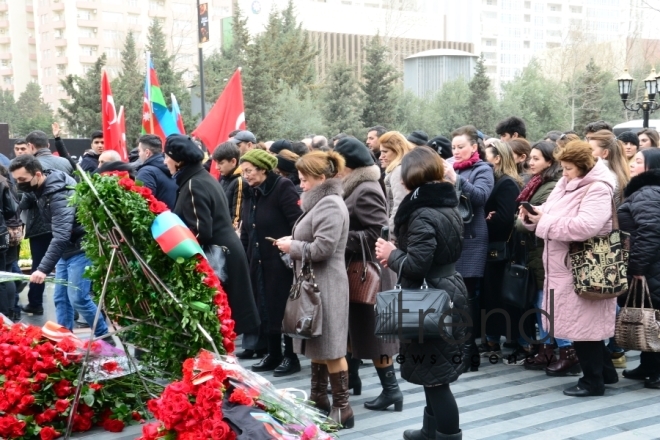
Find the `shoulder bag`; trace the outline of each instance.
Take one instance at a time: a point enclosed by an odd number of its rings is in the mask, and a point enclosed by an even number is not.
[[[502,302],[510,306],[520,309],[525,309],[531,305],[534,299],[534,295],[536,290],[532,273],[527,266],[527,251],[525,246],[523,249],[523,256],[519,258],[515,248],[518,241],[517,237],[515,238],[511,261],[507,262],[503,273],[502,282],[500,293]]]
[[[638,350],[646,352],[660,352],[660,311],[654,309],[652,303],[648,285],[645,278],[641,280],[633,279],[632,284],[628,293],[625,306],[621,310],[616,320],[615,333],[615,339],[618,345],[628,350]],[[642,292],[638,307],[637,308],[638,289],[635,289],[640,283],[642,287]],[[645,300],[648,299],[649,308],[645,308]],[[628,306],[632,297],[632,307]]]
[[[458,208],[459,214],[464,224],[470,224],[474,216],[472,207],[471,202],[468,196],[463,194],[462,187],[461,179],[459,174],[457,172],[456,176],[455,189],[459,203]]]
[[[311,339],[321,336],[323,315],[322,310],[321,293],[316,283],[312,267],[310,247],[310,243],[304,243],[303,247],[301,268],[297,276],[294,271],[294,282],[291,288],[289,297],[288,297],[282,324],[282,332],[290,337],[300,339]]]
[[[376,319],[375,334],[389,340],[398,337],[409,339],[417,339],[421,342],[424,337],[435,339],[442,337],[451,338],[453,333],[452,328],[453,317],[451,311],[453,307],[453,302],[447,292],[442,289],[429,288],[425,280],[419,289],[402,289],[401,284],[401,272],[407,256],[401,263],[398,273],[397,283],[392,290],[378,293],[375,306]],[[453,275],[455,271],[454,264],[446,266],[445,273],[438,274],[440,278]]]
[[[630,245],[630,234],[619,229],[619,223],[613,197],[612,199],[612,231],[604,237],[594,237],[582,242],[570,242],[569,247],[569,254],[575,290],[579,296],[588,299],[608,299],[616,297],[628,291],[627,269]]]
[[[381,287],[381,269],[379,265],[374,262],[363,231],[359,231],[358,234],[360,241],[362,256],[362,261],[350,261],[347,270],[349,285],[349,294],[350,302],[362,304],[374,305],[376,301],[376,296]],[[369,258],[367,260],[367,253]]]

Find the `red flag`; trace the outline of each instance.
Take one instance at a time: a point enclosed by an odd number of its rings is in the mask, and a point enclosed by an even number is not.
[[[125,117],[124,106],[121,106],[119,112],[119,117],[118,115],[119,123],[120,141],[120,145],[123,151],[128,151],[127,148],[126,130],[125,121]]]
[[[245,130],[245,124],[244,104],[242,90],[240,70],[239,68],[232,76],[219,98],[206,117],[192,133],[192,135],[200,139],[207,148],[210,155],[219,144],[228,140],[228,134],[236,129]],[[211,166],[211,174],[217,177],[218,173],[214,166]]]
[[[120,121],[116,109],[109,81],[106,72],[103,70],[101,88],[102,110],[102,128],[104,139],[104,150],[113,150],[118,152],[123,161],[128,161],[126,147],[122,148],[121,142]]]

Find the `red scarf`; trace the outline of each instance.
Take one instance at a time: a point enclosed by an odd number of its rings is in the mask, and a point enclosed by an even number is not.
[[[454,162],[453,165],[454,170],[461,170],[466,169],[471,167],[480,160],[479,154],[476,150],[471,157],[467,160],[462,161],[458,162]]]
[[[543,182],[543,177],[539,174],[533,176],[516,199],[517,202],[524,202],[522,201],[528,202]]]

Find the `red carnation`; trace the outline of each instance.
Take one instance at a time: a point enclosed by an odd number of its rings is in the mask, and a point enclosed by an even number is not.
[[[52,409],[47,409],[47,410],[42,413],[43,414],[38,414],[35,416],[35,420],[38,425],[43,425],[52,422],[58,414],[56,410]]]
[[[63,413],[68,409],[69,405],[69,400],[65,399],[58,399],[55,404],[55,408],[58,413]]]
[[[143,426],[142,433],[143,434],[140,440],[156,440],[161,437],[160,432],[160,423],[151,423]]]
[[[103,422],[102,427],[106,430],[110,432],[120,432],[124,430],[125,425],[123,421],[115,419],[108,419]]]
[[[142,420],[142,417],[140,413],[136,411],[133,411],[131,415],[132,419],[139,422],[140,421]]]
[[[168,211],[169,209],[165,203],[158,201],[154,201],[149,204],[149,208],[151,212],[157,215],[162,213]]]
[[[69,396],[73,391],[73,387],[72,389],[71,384],[67,379],[62,379],[53,386],[53,389],[57,397],[64,398]]]
[[[252,398],[247,395],[243,389],[239,388],[235,388],[231,395],[229,399],[230,402],[235,403],[241,405],[252,406],[253,402]]]
[[[59,437],[60,433],[53,428],[49,426],[47,426],[42,428],[39,434],[41,439],[42,440],[52,440]]]
[[[106,372],[111,373],[112,373],[121,369],[120,368],[116,361],[110,361],[103,364],[102,367]]]
[[[121,187],[127,190],[130,190],[135,187],[135,182],[129,178],[127,177],[123,177],[125,178],[121,178],[118,182]]]
[[[92,426],[92,421],[90,417],[86,417],[76,414],[73,421],[73,432],[84,432],[90,430]]]
[[[89,387],[95,391],[98,391],[102,389],[103,387],[103,385],[97,383],[94,383],[89,385]]]

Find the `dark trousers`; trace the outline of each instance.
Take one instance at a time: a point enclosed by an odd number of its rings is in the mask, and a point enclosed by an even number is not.
[[[16,293],[15,283],[13,281],[9,282],[0,283],[0,312],[9,318],[13,318]],[[7,255],[6,251],[0,252],[0,269],[3,271],[11,272],[11,267],[12,263],[7,263]]]
[[[31,273],[35,272],[40,264],[49,246],[52,239],[52,234],[48,233],[29,238],[32,261]],[[28,294],[28,299],[29,305],[33,308],[43,308],[43,294],[45,287],[44,283],[40,284],[30,283]]]
[[[603,341],[574,341],[573,344],[583,372],[583,377],[579,379],[578,384],[580,387],[593,392],[598,392],[604,389],[604,382],[606,378],[609,381],[614,381],[618,376],[611,359],[611,353]]]
[[[270,333],[268,336],[268,353],[271,357],[276,358],[282,358],[282,333]],[[285,335],[284,338],[284,357],[293,358],[297,358],[297,355],[293,351],[292,338]]]
[[[651,372],[651,374],[660,374],[660,352],[641,352],[640,357],[640,367],[647,371]]]
[[[427,411],[435,417],[436,421],[436,427],[437,431],[443,434],[448,435],[456,434],[460,431],[459,426],[459,413],[455,398],[448,383],[443,385],[430,387],[424,387],[427,406]],[[434,438],[435,433],[428,433]]]

